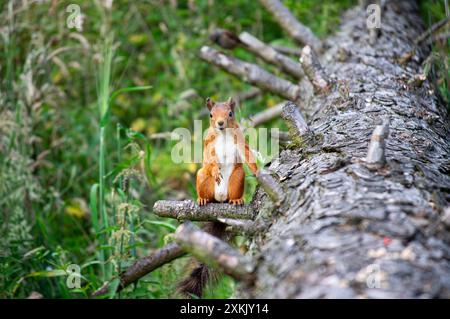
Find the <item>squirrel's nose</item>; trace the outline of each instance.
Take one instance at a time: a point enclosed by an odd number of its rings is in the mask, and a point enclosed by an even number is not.
[[[221,126],[225,125],[224,124],[224,121],[218,121],[218,125]]]

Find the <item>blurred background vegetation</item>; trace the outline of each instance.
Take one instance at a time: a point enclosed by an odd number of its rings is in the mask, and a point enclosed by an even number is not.
[[[202,118],[207,128],[203,100],[208,96],[221,101],[251,87],[198,59],[199,48],[208,42],[208,34],[216,27],[226,28],[235,32],[248,31],[268,43],[294,46],[257,1],[177,0],[109,1],[29,1],[0,0],[0,237],[0,298],[24,298],[35,292],[47,298],[87,297],[106,280],[111,280],[137,257],[145,255],[167,242],[178,223],[158,218],[152,212],[152,204],[159,199],[178,199],[195,198],[194,180],[198,164],[174,164],[170,157],[173,142],[166,139],[153,139],[155,133],[168,132],[178,127],[193,128],[193,120]],[[342,10],[356,4],[354,0],[326,1],[304,0],[286,0],[286,4],[301,21],[322,38],[337,29]],[[175,282],[186,274],[186,257],[155,271],[121,293],[112,292],[109,297],[122,298],[174,298]],[[438,78],[437,83],[444,98],[449,102],[448,41],[435,47]],[[238,116],[243,118],[281,102],[276,96],[262,94],[239,109]],[[420,4],[425,23],[429,25],[445,17],[444,0],[422,0]],[[79,4],[83,18],[82,30],[68,29],[66,7],[71,4]],[[78,264],[82,270],[82,284],[80,289],[69,289],[66,284],[67,275],[65,271],[70,264]],[[217,287],[209,289],[207,296],[225,298],[233,295],[234,283],[230,278],[223,278]],[[247,61],[256,60],[243,50],[237,49],[234,54]],[[254,187],[254,181],[248,177],[246,199],[250,200]],[[276,119],[269,126],[284,127]],[[104,170],[105,178],[99,180],[99,169]]]

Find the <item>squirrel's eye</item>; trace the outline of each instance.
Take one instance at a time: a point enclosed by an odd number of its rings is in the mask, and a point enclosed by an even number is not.
[[[233,116],[233,112],[229,112],[229,116],[232,117]]]
[[[210,114],[210,118],[214,117],[213,116],[211,112]]]

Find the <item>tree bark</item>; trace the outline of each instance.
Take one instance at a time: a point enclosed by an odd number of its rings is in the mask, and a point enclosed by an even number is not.
[[[445,209],[450,205],[450,124],[448,112],[436,96],[428,79],[417,86],[411,86],[407,81],[423,71],[420,63],[429,53],[429,47],[420,46],[415,50],[415,40],[424,30],[415,2],[388,0],[383,9],[381,27],[376,43],[370,45],[364,8],[355,8],[346,12],[340,32],[326,40],[327,51],[319,58],[327,74],[336,78],[338,84],[328,93],[314,96],[302,110],[315,137],[313,144],[285,150],[270,164],[269,170],[276,174],[284,191],[285,200],[277,208],[262,189],[257,190],[252,205],[257,214],[256,221],[271,222],[267,230],[249,239],[249,253],[257,262],[255,274],[256,281],[254,287],[240,286],[237,297],[276,298],[373,298],[382,297],[405,298],[431,297],[450,298],[450,240],[448,224],[443,221]],[[369,144],[374,129],[389,118],[389,131],[380,147],[384,147],[385,163],[375,167],[366,161]],[[401,65],[398,61],[402,55],[413,50],[415,55],[408,63]],[[347,90],[339,89],[344,84]]]

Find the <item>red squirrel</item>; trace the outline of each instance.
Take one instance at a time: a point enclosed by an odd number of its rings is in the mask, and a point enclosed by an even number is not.
[[[245,174],[242,161],[246,162],[253,174],[257,174],[257,168],[255,159],[246,142],[243,133],[235,119],[235,102],[231,97],[225,102],[214,102],[209,98],[205,101],[210,112],[210,127],[204,141],[203,163],[202,167],[197,173],[196,185],[198,198],[197,201],[199,205],[204,205],[210,202],[228,202],[234,205],[242,205],[243,201]]]
[[[242,162],[246,162],[253,174],[257,175],[257,166],[253,155],[235,118],[235,102],[231,97],[225,102],[215,102],[207,98],[206,105],[210,112],[210,126],[204,140],[203,159],[202,166],[197,173],[196,186],[198,198],[197,203],[202,206],[214,202],[227,202],[233,205],[242,205],[244,202],[243,198],[245,181],[245,172]],[[212,275],[205,264],[198,264],[191,273],[189,277],[179,284],[178,290],[187,296],[195,295],[200,297],[207,282]],[[224,236],[225,230],[225,225],[219,222],[210,222],[205,224],[203,229],[213,235],[220,238]]]

